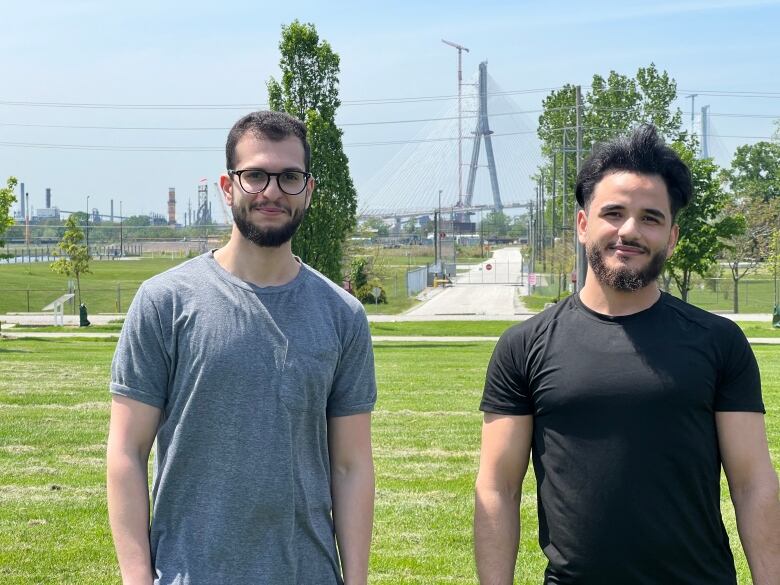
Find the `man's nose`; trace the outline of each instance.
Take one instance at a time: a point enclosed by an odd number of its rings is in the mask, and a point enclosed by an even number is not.
[[[639,235],[638,224],[637,220],[633,217],[629,217],[623,223],[618,230],[618,234],[621,239],[632,240],[637,239]]]
[[[275,201],[281,198],[285,195],[279,187],[276,177],[271,177],[269,182],[267,186],[258,196],[268,200]]]

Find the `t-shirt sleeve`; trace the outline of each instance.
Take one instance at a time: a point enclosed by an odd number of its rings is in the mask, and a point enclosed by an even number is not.
[[[480,410],[491,413],[514,415],[528,415],[534,412],[531,393],[522,364],[525,363],[517,357],[524,354],[524,333],[514,327],[504,333],[499,340],[492,354],[487,370]]]
[[[150,297],[147,287],[143,285],[139,289],[128,311],[114,356],[111,369],[110,393],[133,399],[164,410],[166,402],[168,382],[171,363],[166,345],[158,309]]]
[[[327,417],[346,416],[372,411],[375,403],[377,394],[373,353],[370,331],[365,313],[361,309],[354,316],[350,335],[344,344],[329,395],[327,405]]]
[[[753,352],[742,330],[736,324],[728,323],[729,331],[724,336],[724,362],[719,375],[715,401],[715,411],[736,411],[759,412],[765,413],[761,390],[761,385],[759,369]]]

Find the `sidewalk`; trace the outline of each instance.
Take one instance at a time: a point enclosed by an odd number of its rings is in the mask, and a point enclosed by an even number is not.
[[[118,338],[119,332],[101,332],[91,331],[87,328],[72,332],[28,332],[11,327],[4,327],[0,336],[8,339],[27,338],[51,339],[72,338]],[[497,342],[499,338],[494,336],[395,336],[380,335],[372,337],[372,342],[377,343],[395,342],[400,343],[454,343]],[[748,338],[750,345],[780,345],[780,337],[776,338]]]

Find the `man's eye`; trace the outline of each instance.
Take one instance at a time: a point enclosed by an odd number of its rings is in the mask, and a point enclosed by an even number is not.
[[[288,172],[283,174],[282,179],[286,181],[296,181],[300,178],[300,174],[296,172]]]
[[[266,176],[265,172],[261,171],[249,171],[244,173],[244,178],[249,181],[254,182],[265,180]]]

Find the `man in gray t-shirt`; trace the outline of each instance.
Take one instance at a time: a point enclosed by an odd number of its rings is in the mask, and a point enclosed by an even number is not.
[[[303,123],[279,112],[256,112],[238,120],[227,138],[227,173],[219,179],[235,220],[229,244],[150,279],[141,286],[127,315],[112,366],[112,407],[108,449],[108,510],[124,584],[189,585],[222,583],[283,585],[366,584],[373,512],[374,478],[370,440],[370,413],[377,399],[369,327],[361,303],[292,255],[290,240],[310,203],[314,182],[309,172],[309,150]],[[152,516],[150,522],[147,462],[155,439]]]

